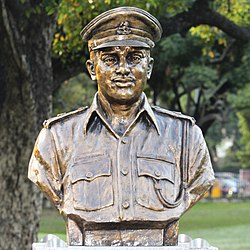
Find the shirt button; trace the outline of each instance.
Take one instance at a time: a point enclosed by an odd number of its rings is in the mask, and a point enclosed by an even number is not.
[[[124,176],[126,176],[128,173],[129,172],[127,168],[123,168],[121,171]]]
[[[93,173],[91,172],[87,172],[86,175],[87,178],[92,178],[93,177]]]
[[[127,144],[128,142],[128,138],[127,137],[123,137],[122,139],[122,143]]]
[[[161,174],[158,170],[154,170],[156,171],[154,172],[157,177],[161,176]]]
[[[122,205],[123,208],[126,209],[130,206],[129,202],[125,201]]]

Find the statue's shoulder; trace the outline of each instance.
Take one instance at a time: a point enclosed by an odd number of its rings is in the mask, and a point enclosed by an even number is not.
[[[188,120],[189,121],[194,125],[196,121],[193,117],[186,115],[182,114],[181,112],[171,111],[157,106],[153,106],[152,109],[159,113],[165,114],[172,117],[180,119]]]
[[[53,125],[59,122],[64,121],[71,118],[75,117],[77,115],[84,113],[88,108],[88,106],[84,107],[81,107],[76,110],[70,112],[58,114],[56,117],[53,117],[44,121],[43,123],[43,127],[45,128],[49,128]]]

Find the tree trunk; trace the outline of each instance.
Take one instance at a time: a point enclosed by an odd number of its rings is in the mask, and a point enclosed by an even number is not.
[[[34,9],[34,2],[38,3],[40,1],[32,1],[33,5],[27,0],[24,5],[18,1],[14,1],[0,0],[0,72],[0,183],[0,250],[22,250],[31,249],[31,244],[36,240],[42,201],[40,191],[27,178],[27,169],[29,160],[36,136],[41,128],[42,121],[49,116],[51,111],[52,81],[52,75],[50,51],[50,47],[55,24],[55,16],[48,17],[42,8],[39,14],[34,13],[27,17],[27,9]]]

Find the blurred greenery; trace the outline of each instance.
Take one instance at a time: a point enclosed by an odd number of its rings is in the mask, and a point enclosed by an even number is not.
[[[40,222],[38,238],[39,238],[39,242],[45,235],[49,234],[52,234],[56,235],[63,240],[66,241],[66,233],[65,224],[63,218],[56,209],[50,209],[46,208],[48,209],[43,209],[43,210]]]
[[[180,233],[185,233],[194,239],[197,238],[202,238],[208,241],[212,245],[217,247],[221,250],[246,250],[250,249],[250,240],[249,236],[250,232],[250,201],[243,202],[229,202],[225,203],[219,202],[210,202],[202,203],[200,202],[183,216],[180,221]],[[44,209],[41,220],[40,225],[39,240],[47,234],[54,234],[66,241],[65,231],[65,227],[63,219],[55,209]]]
[[[76,109],[82,106],[88,106],[92,103],[93,97],[96,91],[97,91],[97,87],[95,83],[84,73],[82,73],[64,82],[58,90],[54,93],[53,104],[53,114],[56,115],[64,112],[68,112]]]

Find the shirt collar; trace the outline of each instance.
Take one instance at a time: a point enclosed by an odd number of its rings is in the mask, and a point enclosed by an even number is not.
[[[105,118],[100,114],[102,113],[101,110],[100,106],[98,102],[98,93],[96,93],[93,100],[92,104],[88,110],[87,111],[86,119],[85,120],[83,125],[84,127],[84,133],[86,133],[88,124],[89,124],[92,114],[95,113],[103,120],[105,120]],[[160,135],[160,133],[159,126],[158,126],[156,118],[153,111],[150,106],[146,96],[143,91],[142,96],[142,101],[141,106],[138,113],[137,117],[143,112],[145,111],[150,118],[151,122],[152,122],[156,129],[158,134]]]

